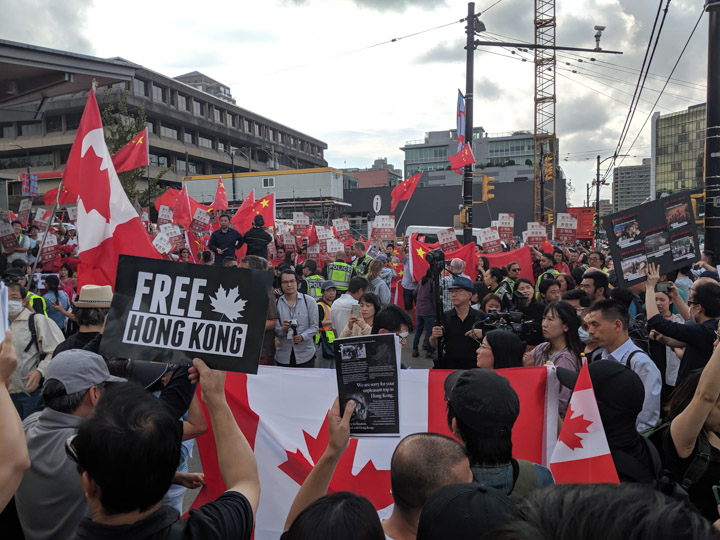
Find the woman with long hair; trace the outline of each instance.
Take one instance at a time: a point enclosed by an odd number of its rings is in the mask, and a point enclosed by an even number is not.
[[[61,290],[63,290],[71,301],[74,299],[75,294],[75,290],[73,282],[73,271],[71,267],[66,263],[61,266],[59,273],[59,286]]]
[[[515,367],[522,367],[523,355],[525,351],[525,346],[520,338],[512,332],[504,330],[491,330],[484,337],[477,351],[477,367],[488,369],[499,369]]]
[[[391,298],[390,290],[385,280],[381,277],[381,273],[384,267],[382,261],[375,259],[369,264],[367,277],[368,285],[367,293],[368,292],[375,294],[379,299],[382,307],[389,305]]]
[[[417,325],[413,341],[412,356],[419,357],[419,347],[421,336],[425,331],[425,340],[426,356],[431,359],[434,353],[434,349],[430,344],[429,339],[434,325],[435,315],[434,281],[432,269],[428,269],[416,288],[413,292],[416,304],[416,317]]]
[[[535,366],[542,366],[549,362],[557,367],[561,367],[578,372],[581,367],[581,355],[583,347],[578,334],[581,322],[574,307],[566,302],[559,301],[547,305],[543,313],[542,328],[543,336],[547,341],[534,348],[531,353]],[[559,411],[561,418],[565,416],[572,392],[569,388],[561,386],[559,397]]]
[[[534,322],[539,327],[542,322],[543,314],[545,306],[537,301],[535,294],[535,288],[531,281],[526,278],[518,278],[515,283],[515,291],[513,297],[513,309],[522,312],[524,319]],[[537,345],[542,341],[539,331],[536,337],[529,337],[527,340],[528,345]]]
[[[673,343],[666,337],[654,330],[650,330],[650,356],[661,371],[663,375],[663,397],[661,401],[665,403],[676,384],[682,353],[684,349],[677,349],[672,347],[678,343]],[[667,292],[655,290],[655,299],[656,305],[661,316],[667,320],[680,323],[685,323],[681,315],[673,313],[673,304],[672,300]]]
[[[377,296],[372,293],[364,293],[359,300],[359,309],[360,315],[358,316],[351,314],[349,318],[346,327],[341,331],[340,338],[364,335],[370,335],[374,322],[374,318],[382,308],[381,304]]]
[[[669,411],[670,426],[663,435],[663,464],[672,474],[676,480],[682,481],[695,463],[697,454],[710,454],[703,458],[707,463],[703,473],[699,478],[695,478],[691,486],[686,489],[689,499],[706,518],[714,522],[718,517],[718,508],[712,489],[720,475],[720,438],[717,434],[720,430],[720,348],[716,346],[708,362],[698,377],[697,371],[690,372],[676,388],[671,397]]]

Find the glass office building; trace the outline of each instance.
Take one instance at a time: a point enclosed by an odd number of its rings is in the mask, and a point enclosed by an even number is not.
[[[704,144],[706,133],[706,106],[704,103],[690,107],[686,110],[665,115],[655,114],[652,119],[652,165],[651,177],[654,181],[652,192],[656,198],[679,191],[697,189],[703,187]]]

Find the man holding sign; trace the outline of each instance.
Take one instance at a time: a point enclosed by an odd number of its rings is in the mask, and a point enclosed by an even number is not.
[[[17,247],[10,248],[6,248],[3,241],[3,250],[7,255],[7,263],[9,267],[14,260],[21,260],[27,263],[28,261],[27,255],[30,245],[30,238],[26,235],[22,234],[22,222],[16,220],[11,223],[13,231],[17,239]]]

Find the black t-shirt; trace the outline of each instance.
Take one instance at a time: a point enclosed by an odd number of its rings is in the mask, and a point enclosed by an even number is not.
[[[459,318],[455,308],[445,312],[443,316],[443,325],[445,329],[443,340],[444,348],[443,360],[434,367],[448,369],[469,369],[477,366],[477,356],[476,352],[479,346],[476,340],[464,335],[473,328],[474,324],[485,319],[481,311],[471,308],[463,321]]]
[[[68,337],[63,343],[58,344],[54,351],[52,356],[54,357],[61,352],[73,349],[82,349],[94,338],[98,335],[98,332],[78,332]]]
[[[710,521],[718,520],[718,507],[712,491],[712,486],[720,483],[720,463],[711,460],[702,478],[690,487],[688,491],[689,500],[696,506],[700,513]],[[668,427],[663,435],[663,449],[664,465],[672,474],[675,481],[681,483],[687,469],[698,450],[697,441],[691,454],[686,458],[679,458]],[[711,445],[711,455],[715,458],[720,459],[720,450]]]
[[[81,521],[76,531],[76,540],[104,539],[119,540],[158,540],[176,537],[188,539],[250,539],[253,531],[253,520],[252,509],[248,500],[241,493],[229,491],[224,493],[214,501],[206,504],[198,509],[190,511],[188,518],[178,521],[179,513],[173,507],[163,506],[151,515],[133,524],[116,526],[105,525],[94,522],[88,516]],[[185,527],[184,535],[180,533],[171,535],[173,529]]]

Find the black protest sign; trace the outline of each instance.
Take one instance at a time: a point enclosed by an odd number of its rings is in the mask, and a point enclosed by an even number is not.
[[[604,225],[607,235],[619,286],[629,286],[646,280],[647,265],[651,262],[659,265],[662,274],[690,265],[699,259],[699,250],[696,224],[692,212],[689,190],[652,201],[604,217]]]
[[[256,374],[265,328],[272,275],[264,271],[176,262],[120,255],[114,295],[102,341],[101,353],[105,355],[188,365],[194,357],[202,358],[211,368]]]

